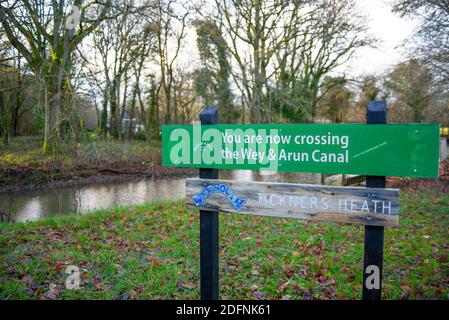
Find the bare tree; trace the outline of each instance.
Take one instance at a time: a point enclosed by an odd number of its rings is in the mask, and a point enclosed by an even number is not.
[[[134,119],[137,102],[140,108],[140,113],[146,135],[147,140],[151,138],[156,131],[158,133],[159,122],[156,111],[157,107],[157,100],[154,106],[149,106],[146,108],[143,96],[142,87],[142,81],[145,64],[149,59],[149,57],[155,50],[155,41],[156,35],[151,28],[151,25],[146,22],[145,23],[140,30],[138,37],[137,44],[132,55],[133,57],[132,68],[134,75],[134,84],[131,103],[130,114],[130,119]],[[132,121],[130,121],[128,128],[128,136],[132,136]],[[153,82],[150,86],[154,86]]]
[[[285,113],[291,120],[297,120],[296,114],[305,114],[309,119],[313,119],[319,91],[319,85],[323,76],[349,59],[357,48],[370,44],[373,40],[367,37],[365,23],[354,11],[354,4],[353,0],[286,1],[277,0],[263,1],[253,1],[215,0],[213,7],[206,11],[207,3],[200,2],[198,13],[213,20],[222,33],[233,59],[232,77],[243,97],[244,102],[249,108],[253,122],[257,123],[271,121],[274,113]],[[302,110],[294,109],[299,106]],[[308,110],[304,110],[309,103]]]
[[[413,59],[408,61],[398,64],[390,73],[386,82],[386,86],[391,90],[394,107],[391,107],[393,113],[399,121],[412,121],[419,123],[424,121],[426,109],[432,105],[433,99],[435,93],[433,83],[433,77],[428,67],[419,60]]]
[[[71,57],[75,49],[107,16],[109,8],[109,1],[97,1],[91,2],[79,0],[74,0],[72,6],[62,0],[57,1],[33,0],[20,0],[18,1],[4,1],[0,3],[0,21],[10,42],[25,59],[34,73],[40,79],[43,86],[45,98],[45,118],[43,152],[47,151],[48,140],[51,134],[57,144],[61,131],[61,125],[68,111],[63,109],[69,104],[62,104],[64,93],[70,89],[70,81]],[[67,28],[68,23],[67,16],[72,17],[75,11],[79,13],[80,20],[73,19],[71,27]]]
[[[393,11],[397,13],[401,16],[408,16],[417,17],[421,22],[418,30],[415,36],[416,40],[416,48],[411,54],[417,55],[427,63],[432,69],[438,81],[443,82],[447,87],[449,84],[449,0],[397,0],[393,7]]]
[[[320,99],[321,93],[325,93],[326,88],[322,88],[321,83],[324,76],[337,67],[349,61],[357,50],[362,47],[374,44],[376,40],[367,31],[367,27],[364,16],[355,11],[356,5],[353,0],[322,0],[313,2],[311,6],[301,11],[302,15],[298,14],[296,25],[300,26],[300,32],[280,52],[277,57],[279,69],[276,88],[280,88],[282,93],[287,93],[287,97],[277,103],[278,110],[281,116],[291,120],[312,122],[316,114],[316,106]],[[303,18],[305,13],[307,18]]]
[[[330,77],[328,76],[324,78],[321,88],[326,91],[322,95],[318,108],[322,112],[320,113],[333,123],[344,123],[348,118],[349,114],[353,109],[353,105],[351,99],[353,96],[353,92],[349,89],[347,80],[342,77]]]
[[[218,29],[222,32],[227,44],[227,49],[233,57],[233,64],[237,67],[233,69],[232,76],[241,93],[245,103],[249,108],[253,122],[258,123],[262,122],[262,116],[267,114],[262,103],[264,92],[270,89],[268,81],[274,75],[274,70],[270,70],[270,66],[275,56],[276,52],[286,45],[296,34],[295,16],[299,8],[305,1],[280,1],[276,0],[270,1],[252,0],[236,1],[232,0],[228,1],[215,0],[214,6],[206,13],[204,9],[205,4],[198,5],[198,12],[203,15],[205,19],[213,19]]]
[[[92,35],[92,45],[89,49],[91,55],[83,59],[89,62],[84,73],[91,79],[91,82],[100,88],[102,105],[101,110],[101,129],[105,134],[108,130],[114,137],[121,138],[125,132],[129,132],[129,126],[123,127],[122,123],[126,112],[133,113],[136,105],[136,97],[140,95],[141,87],[140,81],[144,63],[148,57],[149,51],[152,47],[152,31],[148,28],[146,20],[151,16],[153,6],[151,1],[138,2],[134,0],[119,1],[114,0],[112,12],[118,17],[113,20],[105,20],[101,25]],[[128,105],[131,98],[131,106]]]
[[[205,105],[197,104],[198,96],[195,89],[194,79],[192,75],[184,72],[178,67],[174,81],[174,94],[175,108],[178,118],[180,122],[186,124],[190,123],[194,120],[196,120],[199,113],[201,109]],[[225,114],[223,118],[226,118]]]
[[[190,13],[188,10],[174,0],[157,0],[155,3],[155,13],[151,19],[151,27],[156,36],[156,43],[157,63],[159,68],[160,84],[157,89],[157,96],[163,100],[164,110],[164,124],[172,123],[172,121],[177,122],[177,115],[174,111],[173,90],[176,62],[179,56],[183,41],[186,35],[187,19]],[[159,114],[156,116],[159,118]]]

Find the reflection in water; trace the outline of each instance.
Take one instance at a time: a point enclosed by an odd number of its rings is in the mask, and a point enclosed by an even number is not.
[[[166,180],[146,180],[135,182],[102,184],[74,187],[68,187],[55,190],[35,190],[0,194],[0,210],[6,212],[11,211],[14,221],[32,221],[44,217],[67,214],[74,212],[84,212],[126,205],[135,205],[158,199],[183,199],[185,194],[185,179],[168,179]],[[241,170],[229,171],[221,170],[220,178],[229,180],[248,181],[264,181],[302,183],[320,183],[320,174],[290,173],[281,173],[271,174],[264,172]]]
[[[229,180],[246,181],[280,182],[283,183],[289,182],[292,183],[305,183],[316,184],[321,182],[320,174],[304,173],[285,172],[277,173],[267,171],[263,171],[259,172],[258,171],[242,170],[234,170],[230,171],[222,170],[220,173],[220,178]]]

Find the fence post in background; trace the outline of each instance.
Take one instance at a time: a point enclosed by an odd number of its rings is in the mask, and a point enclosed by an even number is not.
[[[362,300],[381,300],[383,260],[384,238],[384,227],[372,226],[365,226],[364,255],[363,280],[363,287]],[[367,124],[383,124],[387,123],[387,108],[386,101],[369,101],[367,109],[366,118]],[[366,181],[366,187],[371,188],[385,188],[386,182],[386,176],[367,176]]]
[[[218,300],[219,296],[219,220],[218,211],[204,211],[200,210],[200,290],[201,300]],[[218,108],[213,106],[214,107],[206,107],[200,114],[200,119],[201,125],[211,125],[218,124]],[[201,168],[199,171],[199,178],[206,179],[219,179],[219,171],[216,169],[211,169]]]

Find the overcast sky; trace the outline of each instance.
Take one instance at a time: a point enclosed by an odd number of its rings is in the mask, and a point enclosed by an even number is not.
[[[402,47],[403,42],[413,34],[418,22],[405,18],[401,18],[391,12],[391,5],[392,0],[356,0],[360,8],[368,17],[368,23],[371,33],[380,40],[376,48],[364,48],[359,50],[357,56],[348,64],[339,68],[339,72],[343,71],[352,76],[370,73],[377,73],[383,71],[392,65],[402,60],[404,56],[404,51]]]
[[[388,68],[404,59],[405,50],[403,48],[404,41],[412,36],[417,26],[417,22],[408,18],[401,18],[397,15],[391,12],[391,4],[395,0],[354,0],[358,3],[356,10],[367,16],[369,32],[379,40],[375,48],[366,48],[358,49],[355,57],[349,62],[341,66],[334,70],[333,75],[341,75],[343,72],[347,77],[355,79],[362,75],[375,73],[381,74]],[[185,70],[192,71],[200,64],[199,57],[196,46],[195,33],[195,29],[189,29],[184,45],[178,60],[179,67]]]

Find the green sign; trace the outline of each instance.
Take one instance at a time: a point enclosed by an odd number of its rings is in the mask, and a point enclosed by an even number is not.
[[[439,124],[378,124],[374,125],[360,124],[268,124],[266,125],[170,125],[162,127],[163,153],[163,166],[170,166],[204,168],[261,170],[271,171],[310,172],[332,174],[351,174],[383,176],[400,176],[437,178],[439,159]]]

